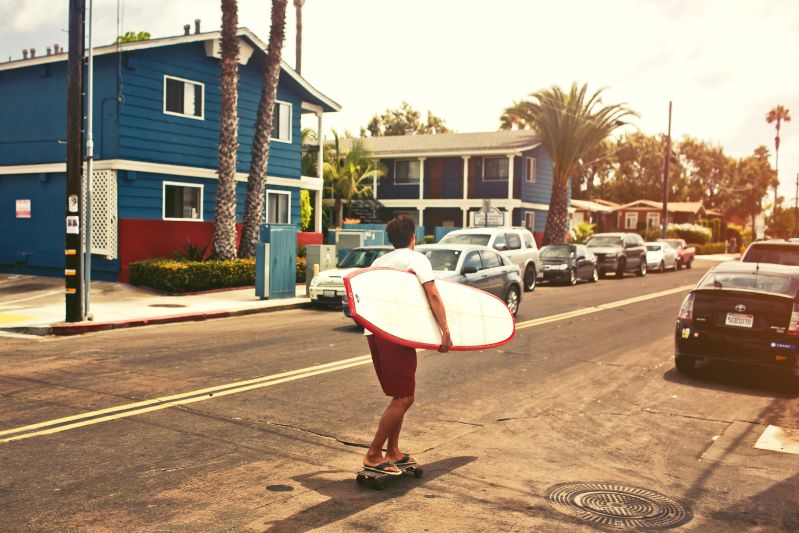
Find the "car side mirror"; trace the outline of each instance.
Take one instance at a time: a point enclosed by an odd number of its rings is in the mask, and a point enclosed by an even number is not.
[[[472,265],[467,266],[463,267],[462,272],[463,275],[472,274],[477,273],[478,271],[477,267]]]

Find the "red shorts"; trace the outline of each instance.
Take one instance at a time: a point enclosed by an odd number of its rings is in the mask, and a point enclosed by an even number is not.
[[[415,373],[417,365],[416,349],[399,345],[379,338],[375,335],[368,335],[367,337],[375,370],[383,391],[387,396],[396,397],[406,397],[413,396],[415,392]]]

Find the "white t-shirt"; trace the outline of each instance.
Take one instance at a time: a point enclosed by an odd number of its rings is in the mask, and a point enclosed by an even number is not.
[[[412,270],[416,275],[419,280],[420,285],[436,279],[430,261],[424,254],[414,251],[409,248],[396,249],[380,257],[373,262],[371,266],[376,267],[392,268],[405,271]],[[371,335],[372,333],[365,329],[364,335]]]

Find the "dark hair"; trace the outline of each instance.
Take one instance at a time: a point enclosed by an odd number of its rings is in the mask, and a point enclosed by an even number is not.
[[[386,232],[390,241],[395,248],[406,248],[410,245],[411,236],[415,236],[415,223],[408,215],[401,214],[389,221],[386,227]]]

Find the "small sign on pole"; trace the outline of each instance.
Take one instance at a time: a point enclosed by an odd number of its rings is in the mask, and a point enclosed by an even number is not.
[[[80,227],[79,216],[66,216],[66,234],[80,234]]]
[[[31,199],[16,199],[16,218],[31,218]]]

